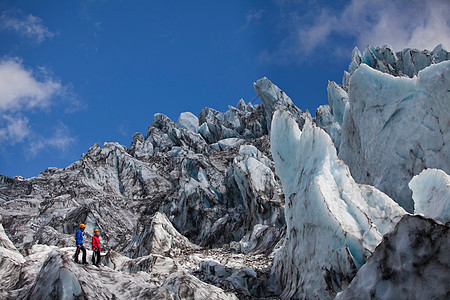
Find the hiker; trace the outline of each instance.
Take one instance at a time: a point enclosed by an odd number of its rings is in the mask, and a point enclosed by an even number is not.
[[[75,234],[76,246],[77,247],[75,255],[75,261],[77,264],[79,260],[78,259],[80,251],[81,249],[82,253],[82,264],[87,264],[86,257],[86,250],[83,244],[83,233],[85,229],[85,225],[84,224],[80,224],[79,229]]]
[[[101,257],[100,256],[101,250],[100,241],[99,237],[100,233],[98,229],[95,229],[94,231],[94,235],[92,238],[92,246],[93,250],[92,261],[93,265],[97,266],[98,267],[99,266]]]

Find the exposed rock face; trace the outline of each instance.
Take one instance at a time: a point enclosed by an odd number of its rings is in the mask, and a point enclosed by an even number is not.
[[[446,299],[450,296],[450,279],[450,259],[448,254],[450,250],[450,230],[449,226],[439,224],[432,220],[417,216],[405,215],[393,231],[384,236],[382,243],[376,248],[373,254],[359,272],[347,289],[336,297],[336,299]]]
[[[348,284],[382,239],[382,235],[390,231],[405,213],[401,207],[383,193],[372,187],[358,185],[351,176],[348,168],[337,156],[336,151],[330,138],[324,131],[307,121],[301,131],[291,114],[285,110],[275,112],[272,123],[271,147],[277,173],[280,177],[285,195],[286,219],[286,234],[284,246],[276,255],[273,270],[283,290],[281,298],[308,298],[331,299]]]

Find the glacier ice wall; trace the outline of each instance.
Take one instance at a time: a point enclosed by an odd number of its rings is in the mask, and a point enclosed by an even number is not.
[[[450,132],[450,94],[448,90],[450,83],[450,60],[438,64],[434,64],[420,71],[417,77],[412,78],[404,77],[396,77],[376,70],[364,64],[360,65],[351,76],[349,84],[349,108],[345,114],[342,126],[342,135],[339,150],[339,155],[348,165],[356,181],[362,183],[373,185],[386,193],[411,213],[414,209],[410,191],[407,186],[408,182],[425,168],[440,168],[446,172],[450,172]]]
[[[271,149],[277,172],[281,180],[285,197],[286,233],[284,247],[276,254],[273,269],[283,290],[282,298],[310,298],[331,299],[349,283],[358,270],[364,263],[381,240],[383,234],[391,230],[405,212],[401,207],[384,194],[372,187],[355,183],[348,168],[337,156],[336,151],[330,138],[324,131],[307,120],[301,132],[293,116],[286,110],[276,111],[273,117],[271,132]]]
[[[414,214],[421,214],[439,221],[445,224],[450,221],[450,176],[441,170],[435,169],[426,169],[419,174],[413,177],[409,184],[413,194],[412,196],[414,201]]]

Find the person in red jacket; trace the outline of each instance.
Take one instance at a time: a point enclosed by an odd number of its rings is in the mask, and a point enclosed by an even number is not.
[[[95,229],[94,231],[94,235],[92,238],[92,247],[93,249],[92,262],[94,265],[99,266],[100,262],[100,254],[101,250],[100,241],[99,237],[100,233],[98,229]]]

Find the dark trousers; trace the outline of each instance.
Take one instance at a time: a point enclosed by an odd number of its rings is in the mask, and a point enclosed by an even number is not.
[[[77,245],[77,247],[74,258],[76,263],[77,262],[79,261],[79,256],[80,250],[82,253],[82,263],[87,263],[86,258],[86,250],[84,246],[82,245]]]
[[[101,259],[100,255],[100,251],[98,249],[94,249],[93,252],[92,259],[92,263],[97,266],[100,264]]]

